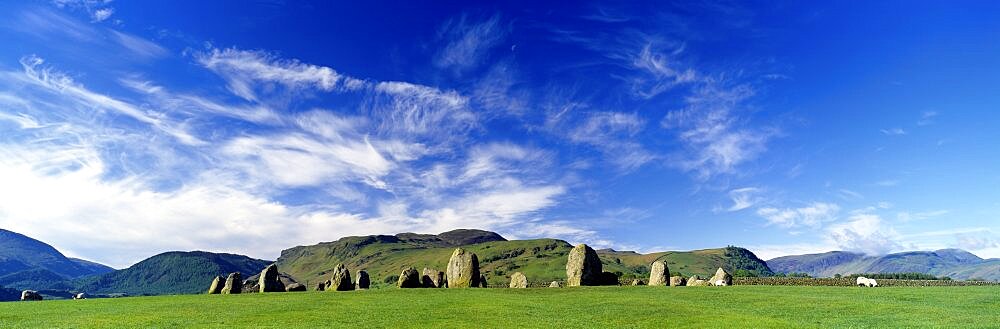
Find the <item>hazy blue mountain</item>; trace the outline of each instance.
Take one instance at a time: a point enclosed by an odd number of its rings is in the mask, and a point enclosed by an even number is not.
[[[54,289],[59,290],[71,287],[69,281],[83,277],[102,274],[110,272],[114,269],[104,265],[84,260],[67,257],[50,245],[18,233],[0,229],[0,285],[15,289]]]
[[[212,279],[217,275],[227,275],[232,272],[241,272],[245,278],[258,273],[271,262],[240,255],[194,251],[192,252],[167,252],[146,259],[126,269],[115,271],[98,276],[85,278],[76,282],[76,289],[91,294],[102,294],[125,293],[132,295],[182,294],[199,293],[207,290]]]
[[[818,277],[831,277],[837,274],[846,275],[860,273],[923,273],[963,280],[972,279],[1000,280],[1000,259],[983,259],[969,252],[958,249],[944,249],[935,251],[918,251],[897,253],[880,256],[868,256],[858,253],[839,251],[823,253],[779,257],[767,261],[768,266],[777,273],[805,273]]]

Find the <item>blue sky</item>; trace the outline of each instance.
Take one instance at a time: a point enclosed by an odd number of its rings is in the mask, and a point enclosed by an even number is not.
[[[686,2],[547,4],[512,2],[501,4],[374,2],[126,2],[62,0],[0,3],[0,203],[0,226],[49,242],[67,254],[123,267],[162,251],[201,249],[275,259],[281,249],[362,234],[436,233],[456,228],[489,228],[511,238],[555,237],[593,246],[642,251],[681,250],[740,245],[763,257],[847,249],[871,254],[956,247],[987,257],[1000,257],[1000,147],[999,94],[1000,6],[993,2],[775,3]]]

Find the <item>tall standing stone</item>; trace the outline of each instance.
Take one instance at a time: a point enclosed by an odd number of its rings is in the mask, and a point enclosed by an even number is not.
[[[242,291],[242,276],[240,272],[233,272],[228,275],[225,281],[225,284],[221,291],[221,294],[240,294]]]
[[[327,288],[327,291],[349,291],[354,290],[354,283],[351,278],[349,271],[344,264],[338,264],[335,268],[332,275],[331,282],[332,286]]]
[[[590,286],[599,285],[601,274],[603,270],[601,262],[596,252],[591,248],[585,244],[580,244],[572,249],[569,253],[566,268],[567,278],[566,287],[579,286]]]
[[[722,268],[720,267],[715,274],[710,280],[709,278],[709,284],[719,286],[728,286],[732,285],[732,276],[728,273]]]
[[[528,282],[526,277],[523,273],[519,272],[515,272],[515,273],[511,275],[511,280],[508,288],[528,288]]]
[[[479,267],[478,257],[473,253],[467,251],[461,248],[456,248],[450,259],[447,268],[448,288],[462,288],[479,287],[481,277]]]
[[[208,290],[208,294],[219,294],[220,292],[223,287],[224,281],[223,283],[224,278],[220,276],[216,276],[212,281]]]
[[[669,284],[669,269],[664,261],[654,261],[651,266],[651,272],[648,284],[650,286],[665,286]]]
[[[402,271],[397,282],[397,287],[402,288],[421,288],[420,276],[416,269],[411,267]]]
[[[279,272],[276,264],[271,264],[264,269],[259,276],[258,281],[258,286],[259,292],[283,292],[286,290],[284,284],[279,279]]]
[[[357,273],[357,289],[369,289],[370,285],[370,278],[367,272],[363,270],[359,270]]]

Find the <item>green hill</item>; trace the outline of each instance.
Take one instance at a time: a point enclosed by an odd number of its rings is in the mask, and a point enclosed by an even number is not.
[[[943,249],[935,251],[924,251],[906,252],[877,256],[867,256],[863,254],[839,251],[825,253],[779,257],[768,261],[768,265],[777,272],[788,273],[805,273],[817,277],[831,277],[837,274],[846,275],[860,273],[921,273],[963,280],[972,279],[1000,280],[1000,259],[983,259],[966,251],[955,249]]]
[[[97,276],[83,279],[76,282],[77,290],[93,294],[109,294],[124,293],[133,295],[183,294],[204,292],[212,280],[216,275],[226,275],[232,272],[242,272],[245,278],[258,273],[271,262],[238,255],[196,251],[192,252],[168,252],[151,257],[128,268]]]
[[[78,278],[91,275],[107,273],[114,270],[109,267],[91,262],[66,257],[52,246],[24,235],[6,230],[0,229],[0,275],[5,275],[20,271],[32,269],[43,269],[67,278]]]
[[[325,281],[332,273],[332,269],[339,263],[344,263],[352,272],[363,269],[369,272],[374,286],[394,284],[394,277],[407,267],[412,266],[420,270],[425,267],[444,271],[454,248],[460,246],[477,254],[482,272],[487,278],[490,285],[506,285],[512,272],[523,272],[531,282],[538,284],[565,280],[565,261],[572,246],[565,241],[553,239],[520,240],[508,241],[492,232],[472,230],[463,230],[464,239],[447,238],[455,235],[455,231],[434,235],[406,233],[393,236],[385,235],[346,237],[336,241],[309,246],[301,246],[282,251],[277,263],[280,269],[311,287],[317,282]],[[768,276],[770,271],[764,262],[745,249],[731,247],[684,252],[665,252],[649,254],[603,250],[599,251],[605,271],[616,273],[623,277],[648,277],[649,264],[658,259],[665,259],[672,272],[678,272],[687,277],[694,274],[710,275],[720,266],[731,272],[742,270]]]

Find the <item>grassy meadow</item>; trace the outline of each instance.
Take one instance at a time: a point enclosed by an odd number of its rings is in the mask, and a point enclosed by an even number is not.
[[[201,327],[305,328],[330,327],[378,328],[382,327],[465,328],[596,328],[733,327],[754,328],[779,327],[790,328],[846,327],[915,328],[996,327],[1000,321],[1000,287],[890,287],[870,289],[853,287],[755,286],[707,287],[639,287],[540,288],[536,289],[386,289],[348,292],[316,292],[228,295],[186,295],[103,299],[0,303],[0,328],[42,328],[130,327],[139,328]]]

